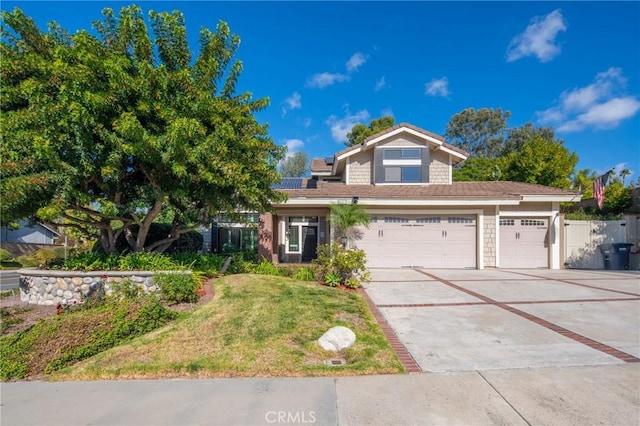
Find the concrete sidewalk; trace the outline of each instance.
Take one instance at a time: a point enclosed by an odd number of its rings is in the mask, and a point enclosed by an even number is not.
[[[640,363],[627,364],[577,367],[555,367],[483,371],[327,378],[225,379],[80,382],[28,382],[6,383],[1,384],[1,426],[24,425],[260,425],[287,424],[348,425],[505,424],[547,424],[580,425],[601,424],[640,425]]]

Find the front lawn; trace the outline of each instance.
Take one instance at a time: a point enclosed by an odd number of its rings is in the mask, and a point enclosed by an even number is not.
[[[214,299],[191,314],[153,332],[55,373],[52,378],[56,380],[82,380],[132,378],[190,377],[228,377],[329,376],[363,374],[402,373],[403,368],[362,298],[358,294],[277,276],[249,275],[233,275],[214,281]],[[317,339],[328,329],[337,325],[347,326],[355,332],[357,340],[354,346],[338,356],[347,360],[347,366],[329,367],[324,362],[335,355],[323,350],[317,343]]]

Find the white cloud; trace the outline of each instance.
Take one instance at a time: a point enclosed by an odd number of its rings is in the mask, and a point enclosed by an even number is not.
[[[507,49],[507,62],[511,62],[529,56],[535,56],[543,63],[549,61],[559,54],[561,50],[559,45],[555,40],[559,32],[566,31],[567,25],[559,8],[545,16],[538,16],[534,17],[523,33],[517,35],[511,40]]]
[[[356,71],[362,65],[368,60],[368,56],[360,52],[355,52],[351,57],[346,63],[347,72],[351,73]]]
[[[370,116],[369,112],[365,110],[361,110],[355,114],[351,114],[347,110],[345,117],[339,119],[339,118],[332,114],[325,122],[331,129],[333,139],[337,142],[343,142],[347,140],[346,136],[351,130],[354,125],[365,122],[365,121],[369,120]]]
[[[449,83],[447,77],[443,77],[439,79],[433,79],[429,82],[425,84],[425,94],[432,96],[436,96],[447,97],[450,93],[448,86]]]
[[[322,72],[314,75],[307,80],[306,86],[310,88],[322,88],[335,84],[333,83],[348,81],[350,78],[350,76],[344,74],[336,73],[332,73]]]
[[[304,143],[302,140],[298,139],[288,139],[284,141],[284,145],[288,148],[287,149],[286,157],[291,157],[294,153],[300,151],[303,147],[304,149]]]
[[[308,117],[304,119],[302,124],[305,128],[309,128],[311,126],[312,122],[311,118],[309,117]]]
[[[391,107],[390,107],[383,109],[381,112],[381,116],[390,116],[394,117],[394,115],[393,111]]]
[[[386,80],[385,76],[382,76],[375,84],[374,89],[376,92],[381,90],[386,84]]]
[[[282,109],[282,113],[283,117],[288,111],[295,109],[299,109],[302,107],[301,100],[301,96],[298,92],[294,92],[293,94],[286,99],[285,100],[285,104],[286,104]]]
[[[620,68],[610,68],[606,71],[597,74],[592,84],[584,87],[565,91],[561,93],[556,105],[546,110],[536,112],[540,124],[555,125],[559,132],[573,132],[580,131],[586,128],[604,129],[617,127],[621,121],[634,116],[640,109],[640,101],[635,97],[624,94],[626,80]]]

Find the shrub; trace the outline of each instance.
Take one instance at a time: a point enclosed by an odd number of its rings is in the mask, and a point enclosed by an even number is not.
[[[0,262],[8,262],[12,261],[14,257],[13,256],[10,252],[4,249],[0,249]]]
[[[340,276],[338,273],[334,272],[328,272],[324,277],[324,281],[327,286],[331,287],[335,287],[339,285],[340,283]]]
[[[119,299],[135,299],[140,297],[144,295],[145,293],[142,287],[134,282],[128,277],[119,282],[111,282],[111,290],[112,292],[110,296]]]
[[[161,297],[166,301],[175,303],[190,302],[196,302],[198,299],[197,290],[200,286],[200,281],[197,276],[191,273],[168,273],[164,274],[155,274],[153,278],[154,283],[159,286]]]
[[[317,266],[319,279],[326,281],[329,274],[336,274],[339,278],[339,283],[346,284],[347,279],[354,278],[349,283],[350,286],[358,287],[361,281],[369,281],[369,273],[366,269],[366,255],[364,251],[357,249],[347,249],[337,242],[333,242],[329,244],[320,245],[317,250],[318,256],[313,262]]]
[[[43,265],[44,266],[49,265],[55,262],[55,261],[64,259],[64,248],[59,248],[53,249],[45,248],[37,251],[29,255],[20,256],[16,260],[24,267],[35,267]]]
[[[206,276],[210,277],[217,276],[223,266],[226,256],[211,254],[185,253],[180,253],[178,254],[173,254],[170,256],[173,261],[184,268],[203,273]]]
[[[303,267],[299,269],[292,275],[295,280],[304,281],[315,281],[316,279],[316,275],[314,271],[310,268],[308,267]]]
[[[254,273],[258,274],[265,275],[284,276],[284,272],[279,268],[272,263],[264,260],[254,268]]]
[[[159,253],[139,252],[131,253],[119,257],[119,265],[118,269],[123,270],[146,270],[150,271],[171,270],[179,270],[183,269],[180,265],[176,264],[168,255]]]

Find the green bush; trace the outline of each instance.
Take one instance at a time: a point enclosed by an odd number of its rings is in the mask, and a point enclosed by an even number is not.
[[[358,287],[361,282],[370,280],[369,273],[366,268],[366,255],[364,251],[357,249],[347,249],[337,242],[333,242],[329,244],[320,245],[317,250],[318,256],[313,262],[317,266],[319,279],[324,280],[327,284],[327,276],[334,277],[332,274],[339,276],[339,283],[346,284],[349,278],[353,278],[348,285],[353,288]]]
[[[159,286],[161,297],[166,301],[175,303],[192,302],[196,302],[198,299],[197,290],[200,286],[200,281],[197,276],[191,273],[168,273],[164,274],[154,274],[153,279],[154,283]]]
[[[316,279],[316,275],[314,271],[310,268],[308,267],[301,267],[303,268],[299,268],[293,275],[294,280],[304,281],[315,281]]]
[[[62,263],[63,268],[69,270],[93,271],[100,270],[121,270],[125,271],[144,270],[150,271],[169,270],[181,270],[185,269],[182,265],[172,260],[172,258],[166,254],[142,252],[136,253],[128,253],[124,255],[107,254],[96,252],[83,252],[75,255]]]
[[[264,260],[254,268],[254,273],[258,274],[265,275],[284,276],[284,272],[279,268],[272,263]]]
[[[13,260],[14,256],[8,251],[4,249],[0,249],[0,262],[9,262]]]
[[[335,287],[339,285],[340,283],[340,276],[338,273],[334,272],[328,272],[324,277],[325,284],[330,287]]]
[[[217,276],[223,266],[226,256],[211,254],[185,253],[178,253],[170,256],[173,261],[184,268],[202,273],[206,276],[211,277]]]
[[[45,248],[37,251],[29,255],[25,255],[21,256],[16,259],[23,267],[28,267],[47,266],[53,264],[57,261],[62,261],[64,258],[64,248],[57,248],[53,249]]]

